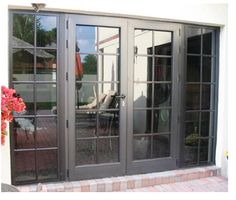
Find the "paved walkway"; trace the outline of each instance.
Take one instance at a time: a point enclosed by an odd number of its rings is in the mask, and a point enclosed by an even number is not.
[[[227,192],[228,190],[228,180],[225,178],[220,176],[216,176],[214,177],[210,177],[193,180],[189,181],[181,182],[166,184],[158,185],[150,187],[141,188],[137,189],[130,189],[125,191],[128,192]]]

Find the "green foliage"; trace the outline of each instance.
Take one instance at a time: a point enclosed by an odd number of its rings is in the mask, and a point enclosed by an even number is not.
[[[84,63],[83,61],[84,74],[97,74],[97,59],[95,55],[88,55],[83,59]]]
[[[194,146],[198,145],[198,137],[199,137],[198,133],[193,133],[189,135],[188,135],[185,140],[185,144],[190,146]]]

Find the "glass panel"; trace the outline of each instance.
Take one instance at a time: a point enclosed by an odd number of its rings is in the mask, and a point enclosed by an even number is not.
[[[35,143],[34,137],[34,133],[35,129],[34,124],[34,118],[14,118],[13,123],[13,134],[14,140],[13,138],[14,147],[15,149],[30,148],[34,148],[34,141]]]
[[[99,38],[98,44],[99,46],[99,52],[104,53],[118,53],[119,51],[120,46],[119,45],[120,41],[119,28],[114,28],[100,27],[98,28]]]
[[[160,107],[171,106],[171,93],[172,89],[171,88],[171,84],[154,84],[154,107]]]
[[[205,82],[210,82],[212,81],[211,78],[212,62],[212,58],[210,57],[203,57],[203,61],[202,72],[202,81]]]
[[[155,158],[166,157],[170,156],[170,135],[155,135],[157,136],[153,136],[153,153],[152,157]]]
[[[185,140],[184,149],[184,162],[186,165],[197,164],[198,156],[198,139],[194,137],[190,138],[189,138]]]
[[[172,75],[171,77],[172,73],[171,75],[172,72],[171,68],[172,68],[171,58],[165,58],[157,57],[159,58],[155,58],[154,73],[154,81],[171,81]]]
[[[99,74],[98,81],[119,81],[120,77],[120,75],[119,56],[104,55],[100,55],[99,60]]]
[[[211,95],[211,85],[204,85],[203,83],[202,88],[202,109],[210,109],[211,101],[211,97],[210,99]]]
[[[187,31],[187,53],[198,54],[202,53],[201,52],[201,28],[188,28]]]
[[[37,144],[36,144],[38,148],[56,147],[57,147],[57,118],[55,117],[48,117],[46,118],[37,118],[37,131],[36,138]]]
[[[25,181],[31,181],[36,180],[35,163],[35,152],[33,151],[29,151],[31,152],[16,152],[14,153],[15,155],[14,165],[15,169],[15,180],[16,182]]]
[[[58,155],[57,154],[57,150],[49,150],[45,151],[37,151],[36,154],[36,159],[38,174],[38,180],[55,179],[57,178],[58,170],[58,163],[57,159]]]
[[[135,33],[135,54],[143,54],[147,55],[148,54],[152,54],[152,31],[146,30],[140,30],[136,29],[134,35]]]
[[[35,20],[34,15],[26,14],[13,14],[13,39],[12,37],[13,46],[21,47],[32,47],[33,44],[34,46],[34,22]]]
[[[155,31],[154,32],[154,44],[155,54],[158,55],[172,55],[172,34],[171,32]]]
[[[97,51],[97,27],[93,26],[81,26],[77,25],[76,28],[76,52],[85,53],[96,53]]]
[[[97,86],[96,84],[88,83],[76,83],[76,93],[75,98],[76,96],[76,102],[77,108],[82,109],[93,109],[97,108]]]
[[[99,139],[97,140],[98,150],[98,163],[109,163],[118,162],[119,160],[119,138],[107,138],[105,139]]]
[[[12,62],[13,66],[13,75],[12,80],[15,81],[33,81],[34,79],[34,50],[32,49],[13,49],[13,58]]]
[[[199,123],[200,117],[199,112],[190,112],[189,114],[189,112],[184,115],[186,115],[185,124],[185,138],[187,139],[191,138],[198,137],[199,133]]]
[[[134,83],[134,97],[133,95],[134,105],[133,103],[134,108],[140,108],[151,107],[152,105],[152,84],[138,83]]]
[[[77,140],[76,143],[76,165],[94,164],[96,163],[96,140]]]
[[[134,137],[133,140],[133,160],[147,159],[151,158],[151,137],[146,137],[142,136],[144,137]]]
[[[110,112],[100,112],[99,115],[99,121],[98,128],[99,136],[110,136],[119,135],[119,112],[114,112],[108,111]]]
[[[135,56],[134,71],[134,81],[152,81],[152,57],[140,56]]]
[[[198,84],[187,84],[186,99],[186,109],[189,110],[196,110],[200,108],[200,85]]]
[[[97,81],[98,78],[97,73],[97,57],[96,55],[88,54],[81,54],[78,52],[76,52],[76,63],[75,70],[76,80],[79,81]]]
[[[210,161],[211,147],[210,149],[211,145],[211,143],[209,146],[209,140],[212,144],[212,140],[207,139],[204,139],[200,140],[200,162],[206,162]]]
[[[213,40],[212,35],[212,31],[208,30],[203,30],[203,54],[205,54],[209,55],[213,54],[212,51],[212,45],[213,41],[212,43]]]
[[[164,110],[154,110],[153,113],[154,111],[153,126],[153,132],[157,133],[164,132],[169,132],[171,129],[171,110],[166,110],[162,109]]]
[[[207,112],[202,112],[201,115],[201,136],[206,137],[207,137],[211,136],[212,132],[213,124],[211,122],[212,117],[213,113]]]
[[[199,56],[187,56],[187,81],[190,82],[200,82],[200,67],[201,57]]]
[[[38,84],[36,87],[37,98],[36,102],[37,101],[36,105],[37,107],[37,114],[41,115],[45,115],[56,114],[57,112],[57,101],[56,103],[57,95],[57,91],[56,84]]]
[[[40,47],[56,47],[57,45],[57,24],[56,26],[57,21],[55,16],[49,16],[37,15],[36,18],[37,36],[37,46]]]
[[[14,89],[17,91],[15,92],[21,96],[19,97],[22,97],[26,105],[26,111],[21,113],[22,114],[14,113],[14,116],[25,115],[29,115],[34,114],[34,86],[31,84],[14,84]]]
[[[151,126],[152,114],[152,110],[135,110],[133,113],[133,134],[138,134],[151,133]]]
[[[56,50],[49,50],[37,49],[36,54],[37,55],[36,60],[36,80],[39,81],[56,81],[57,71],[57,54]]]
[[[95,137],[96,135],[96,112],[84,112],[82,113],[76,113],[76,126],[75,132],[76,130],[76,136],[77,138],[90,137]]]

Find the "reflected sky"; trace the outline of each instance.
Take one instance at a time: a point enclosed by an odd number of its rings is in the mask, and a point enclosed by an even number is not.
[[[45,31],[49,31],[56,27],[56,17],[52,16],[37,16],[37,20],[40,20],[41,26]]]

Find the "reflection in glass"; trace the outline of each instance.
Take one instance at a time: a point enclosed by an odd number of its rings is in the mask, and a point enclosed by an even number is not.
[[[137,56],[135,57],[134,70],[134,81],[152,81],[152,57],[141,56]]]
[[[189,110],[196,110],[200,108],[200,85],[198,84],[187,84],[186,99],[186,109]]]
[[[82,113],[77,113],[76,116],[76,127],[75,125],[76,136],[77,138],[90,137],[95,137],[97,135],[96,132],[96,113],[94,112],[84,112]]]
[[[171,32],[155,31],[154,32],[154,43],[155,55],[172,55],[172,34]]]
[[[57,69],[57,59],[56,50],[49,50],[37,49],[36,54],[37,55],[36,60],[36,76],[37,81],[56,81]]]
[[[187,31],[187,53],[198,54],[202,53],[201,52],[201,28],[188,28]]]
[[[34,43],[34,15],[28,14],[13,14],[13,46],[22,47],[20,46],[28,47],[32,46]]]
[[[13,49],[13,61],[12,59],[13,67],[13,78],[12,76],[13,81],[33,81],[34,79],[34,50],[32,49]]]
[[[211,158],[209,157],[212,155],[210,155],[212,151],[211,147],[212,143],[212,140],[208,139],[203,139],[201,140],[200,141],[200,162],[209,162]]]
[[[136,110],[134,111],[133,112],[133,134],[140,134],[147,133],[151,133],[151,127],[152,111],[150,110]]]
[[[106,138],[104,139],[99,139],[97,140],[98,150],[98,163],[109,163],[118,162],[119,160],[119,138]]]
[[[148,54],[152,54],[152,31],[146,30],[142,30],[136,29],[134,35],[135,33],[135,54],[142,54],[146,55]]]
[[[57,150],[48,150],[44,151],[37,151],[36,154],[37,171],[38,175],[38,180],[55,179],[57,178],[58,171]]]
[[[85,53],[95,53],[97,50],[97,27],[93,26],[85,26],[77,25],[76,28],[76,45],[78,49],[76,52]]]
[[[76,165],[94,164],[96,163],[96,140],[90,139],[92,140],[77,140],[76,143]]]
[[[36,146],[39,148],[56,147],[57,145],[57,118],[55,117],[45,117],[43,118],[37,118],[37,127],[36,142],[37,140]]]
[[[187,165],[196,164],[198,160],[198,139],[195,137],[190,137],[192,138],[188,138],[185,140],[184,149],[184,163]]]
[[[40,47],[56,47],[57,45],[57,30],[56,25],[57,21],[55,16],[49,16],[41,15],[37,15],[36,18],[37,36],[37,46]]]
[[[200,117],[199,112],[189,112],[184,115],[186,115],[185,124],[185,138],[190,137],[198,137],[199,133],[199,122],[200,118],[198,117]]]
[[[157,57],[159,58],[155,58],[154,73],[154,81],[171,81],[171,70],[172,72],[171,67],[172,67],[171,58],[165,58]]]
[[[152,157],[154,158],[169,157],[170,155],[170,135],[155,135],[157,136],[153,136],[153,153]]]
[[[151,107],[152,105],[152,84],[138,83],[134,83],[134,94],[133,98],[134,102],[134,108],[142,108]]]
[[[24,152],[14,152],[15,155],[14,156],[15,177],[15,181],[17,182],[24,181],[31,181],[36,180],[35,163],[35,153],[36,152],[32,151]]]
[[[212,62],[212,58],[210,57],[203,57],[202,76],[202,81],[205,82],[211,82],[211,76]]]
[[[35,142],[34,137],[35,131],[34,122],[34,118],[25,118],[21,117],[23,118],[14,118],[13,123],[13,135],[14,139],[13,140],[15,149],[26,148],[34,148],[34,144]]]
[[[211,55],[212,53],[212,32],[209,30],[205,30],[207,31],[203,31],[206,33],[203,33],[203,54]]]
[[[210,99],[211,91],[211,85],[204,85],[203,83],[202,88],[202,109],[210,109],[211,103],[211,97]]]
[[[210,115],[211,117],[210,112],[202,112],[201,115],[201,136],[206,137],[208,137],[211,131],[210,117]]]
[[[171,129],[171,110],[167,110],[161,109],[163,110],[154,110],[153,127],[153,132],[158,133],[165,132],[169,132]]]
[[[154,106],[157,107],[171,106],[171,84],[154,84]]]
[[[190,82],[200,82],[200,67],[201,57],[199,56],[187,56],[187,81]]]
[[[24,101],[26,105],[26,111],[20,114],[18,113],[13,113],[15,116],[27,114],[28,115],[34,114],[34,86],[31,84],[14,84],[14,89],[15,89],[17,94],[19,94],[21,98],[23,98]]]
[[[57,107],[56,109],[57,103],[56,101],[57,97],[57,91],[56,84],[38,84],[36,87],[37,98],[36,99],[36,104],[37,114],[41,115],[54,114],[56,113]]]
[[[142,136],[144,137],[134,137],[133,140],[133,160],[136,160],[147,159],[151,158],[151,137],[146,137]]]
[[[103,27],[99,27],[98,30],[99,39],[98,43],[99,47],[99,52],[104,53],[119,53],[120,46],[119,45],[120,41],[119,28],[113,28]]]

